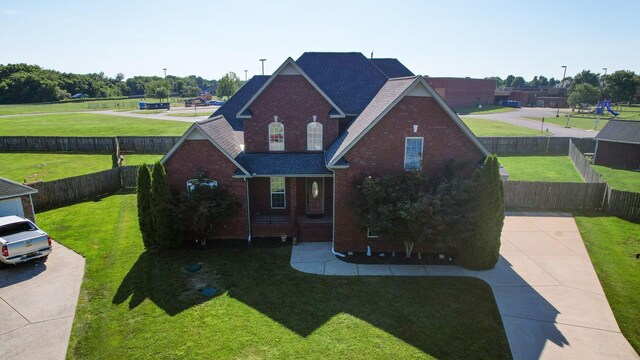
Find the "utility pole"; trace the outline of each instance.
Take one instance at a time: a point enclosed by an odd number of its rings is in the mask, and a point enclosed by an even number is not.
[[[560,88],[562,89],[564,85],[564,81],[565,79],[567,66],[562,66],[564,69],[562,80],[560,84]],[[557,112],[556,117],[559,117],[560,99],[557,101]],[[562,91],[560,91],[559,95],[563,94],[562,93]],[[559,98],[560,98],[563,96],[559,96]]]
[[[245,83],[247,80],[247,76],[248,70],[244,70],[245,74]]]
[[[262,64],[262,75],[264,75],[264,61],[265,63],[266,59],[259,59],[259,60]]]

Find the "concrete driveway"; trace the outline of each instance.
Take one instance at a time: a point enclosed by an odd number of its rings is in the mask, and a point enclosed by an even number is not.
[[[77,301],[84,273],[85,259],[76,253],[54,242],[53,250],[46,262],[37,260],[0,270],[0,359],[65,359],[68,344],[75,313]]]
[[[367,276],[469,276],[479,278],[487,282],[492,288],[514,359],[640,359],[629,343],[621,333],[601,286],[575,222],[571,214],[553,213],[507,213],[502,234],[501,256],[496,268],[486,271],[470,271],[457,266],[417,265],[359,265],[343,262],[331,254],[331,243],[302,243],[292,248],[291,266],[299,271],[322,275]]]

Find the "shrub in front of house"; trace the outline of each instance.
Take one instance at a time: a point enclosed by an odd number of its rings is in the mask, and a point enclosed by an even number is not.
[[[176,204],[169,185],[167,175],[163,166],[160,162],[156,162],[153,168],[152,173],[150,209],[152,229],[150,233],[154,247],[160,249],[174,248],[182,245],[182,239],[179,225],[180,223]]]
[[[148,165],[144,164],[139,167],[137,175],[137,202],[139,226],[141,232],[144,246],[147,250],[153,247],[153,226],[151,216],[151,176]]]

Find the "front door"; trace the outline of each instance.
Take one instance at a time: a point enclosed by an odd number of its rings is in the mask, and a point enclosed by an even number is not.
[[[314,214],[319,214],[324,212],[324,178],[306,178],[306,207],[307,213]]]

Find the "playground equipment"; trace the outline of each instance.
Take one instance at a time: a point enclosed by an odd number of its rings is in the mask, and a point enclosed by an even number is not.
[[[603,115],[605,107],[609,113],[610,113],[617,117],[619,114],[611,109],[611,104],[610,100],[605,99],[603,102],[598,102],[596,110],[596,115]]]

